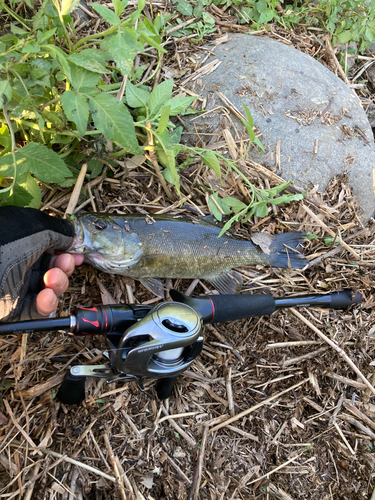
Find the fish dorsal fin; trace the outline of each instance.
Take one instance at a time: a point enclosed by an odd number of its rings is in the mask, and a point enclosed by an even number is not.
[[[163,285],[161,281],[159,279],[151,278],[139,278],[139,281],[151,292],[157,296],[162,298],[164,299],[165,298]]]
[[[236,294],[240,292],[243,282],[243,278],[237,271],[231,270],[230,271],[216,275],[203,278],[211,284],[222,294]]]

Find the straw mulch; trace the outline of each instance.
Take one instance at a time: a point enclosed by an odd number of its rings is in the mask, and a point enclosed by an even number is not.
[[[147,379],[143,394],[134,382],[107,385],[104,379],[88,380],[85,403],[77,407],[65,407],[54,396],[68,368],[75,364],[105,364],[102,352],[107,348],[103,338],[76,338],[64,332],[39,333],[1,338],[0,498],[49,499],[208,499],[212,500],[289,499],[374,499],[375,384],[374,355],[375,298],[374,294],[375,224],[361,224],[357,203],[344,176],[333,179],[323,194],[312,187],[303,202],[274,207],[267,217],[236,227],[237,236],[248,240],[252,231],[309,231],[320,237],[305,243],[305,251],[313,265],[309,270],[301,271],[249,267],[239,269],[245,281],[243,293],[269,293],[276,297],[337,291],[349,288],[362,293],[363,303],[345,311],[312,308],[282,309],[269,316],[204,327],[205,348],[190,370],[178,379],[171,399],[161,402],[155,398],[155,382]],[[85,195],[73,202],[89,210],[125,213],[209,214],[206,193],[199,185],[220,186],[218,179],[199,162],[182,171],[182,207],[172,188],[173,203],[168,200],[148,161],[126,158],[96,180],[89,182],[83,177]],[[70,288],[61,300],[59,315],[67,315],[76,306],[90,306],[102,303],[154,303],[158,301],[135,280],[100,273],[95,268],[80,266],[72,278]],[[323,59],[336,72],[335,56],[317,40],[315,31],[290,32],[274,26],[268,35]],[[198,50],[188,39],[176,39],[170,34],[173,49],[165,61],[165,67],[184,70],[185,77],[197,70],[189,60]],[[273,186],[281,182],[272,171],[251,161],[251,152],[239,167],[259,187]],[[72,193],[58,188],[44,195],[43,210],[62,217]],[[212,41],[230,31],[243,30],[229,14],[212,5],[210,9],[217,22]],[[249,194],[236,175],[225,171],[220,193],[247,201]],[[165,280],[165,286],[198,295],[212,292],[204,282]],[[363,101],[371,98],[372,89],[365,85],[358,90]],[[98,28],[93,19],[84,27],[85,35]],[[221,152],[231,152],[223,135]]]

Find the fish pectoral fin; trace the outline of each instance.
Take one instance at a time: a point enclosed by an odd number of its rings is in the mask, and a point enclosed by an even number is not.
[[[164,294],[164,290],[162,282],[158,279],[152,278],[139,278],[139,281],[151,292],[157,296],[163,298],[163,300],[165,296]]]
[[[205,277],[204,279],[214,286],[221,294],[236,294],[240,292],[243,283],[243,279],[241,275],[237,272],[231,269],[230,271],[214,276]]]

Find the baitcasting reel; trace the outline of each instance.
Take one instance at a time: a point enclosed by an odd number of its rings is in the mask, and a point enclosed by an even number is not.
[[[144,317],[125,331],[117,343],[115,338],[108,339],[109,347],[108,353],[104,353],[111,363],[107,365],[80,365],[72,367],[65,377],[57,396],[63,403],[72,404],[81,402],[84,398],[85,377],[93,377],[106,378],[107,382],[136,380],[140,389],[143,391],[143,378],[149,378],[160,379],[157,385],[157,394],[160,399],[166,399],[170,396],[175,378],[188,368],[201,351],[203,346],[202,327],[202,316],[190,306],[180,303],[173,302],[158,304]]]

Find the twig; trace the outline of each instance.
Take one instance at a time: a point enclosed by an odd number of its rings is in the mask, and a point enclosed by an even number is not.
[[[169,455],[167,455],[167,459],[174,468],[178,473],[183,480],[189,484],[191,484],[192,481],[188,478],[178,465],[177,465]]]
[[[331,372],[325,372],[327,373],[323,373],[323,375],[334,379],[347,385],[351,387],[355,387],[359,389],[366,389],[368,386],[365,384],[348,378]]]
[[[191,447],[195,447],[196,445],[196,441],[183,430],[172,418],[169,422],[175,429],[187,442]],[[162,409],[163,414],[170,417],[170,416],[164,406]]]
[[[112,482],[116,482],[117,480],[116,478],[105,473],[100,470],[71,458],[60,454],[60,453],[55,452],[48,449],[37,448],[34,448],[46,455],[50,455],[56,458],[62,458],[63,461],[67,462],[87,470],[92,473],[100,476]],[[14,440],[12,444],[18,447],[22,444],[18,441]]]
[[[321,354],[328,349],[324,346],[317,350],[300,356],[295,358],[289,359],[285,361],[284,362],[282,366],[285,368],[286,367],[302,362],[302,361],[316,357]]]
[[[203,464],[208,433],[208,426],[204,424],[203,429],[203,434],[198,458],[193,477],[192,485],[189,493],[188,500],[197,500],[199,495],[199,490],[201,481]]]
[[[336,422],[335,421],[333,425],[335,426],[335,427],[340,436],[343,440],[345,444],[349,450],[353,455],[355,455],[355,451],[352,448],[344,435],[342,431]]]
[[[69,215],[75,214],[74,213],[75,209],[77,205],[81,192],[81,189],[83,185],[85,178],[87,170],[87,163],[83,164],[75,185],[70,198],[65,214],[65,218]]]
[[[340,244],[357,259],[361,259],[358,253],[354,250],[346,243],[342,240],[341,235],[340,233],[337,234],[332,230],[313,212],[307,206],[302,203],[302,207],[311,218],[316,222],[329,234],[334,238],[338,239]]]
[[[127,500],[124,484],[119,471],[117,461],[109,441],[108,436],[105,432],[103,436],[106,448],[107,448],[108,455],[114,471],[116,477],[116,481],[119,487],[120,493],[122,500]]]
[[[181,418],[183,417],[194,416],[202,412],[195,411],[193,412],[192,412],[177,414],[168,415],[164,417],[157,421],[155,425],[158,425],[167,420],[172,419]]]
[[[13,423],[13,424],[22,435],[27,442],[35,449],[39,448],[37,446],[31,438],[18,423],[16,420],[11,408],[7,400],[5,398],[3,401],[6,408],[7,412],[11,419]]]
[[[309,378],[306,378],[298,383],[282,391],[259,403],[246,410],[230,418],[219,424],[210,430],[209,433],[210,434],[216,431],[221,428],[226,426],[237,420],[238,420],[247,415],[257,410],[261,407],[269,403],[274,400],[279,398],[283,395],[299,387],[307,382],[309,382]]]
[[[345,421],[356,427],[365,434],[369,436],[373,441],[375,438],[375,433],[369,429],[357,420],[345,414],[341,414],[339,418]]]
[[[147,132],[147,138],[149,154],[144,156],[152,163],[153,167],[154,165],[155,172],[169,200],[173,203],[174,199],[170,190],[166,182],[166,181],[161,173],[157,159],[156,153],[154,149],[153,135],[151,131],[151,126],[150,122],[146,122]]]
[[[232,372],[232,368],[230,367],[229,366],[226,378],[226,387],[228,402],[228,408],[229,412],[232,417],[235,415],[234,408],[233,396],[231,378]]]
[[[127,75],[125,75],[121,84],[121,86],[117,95],[116,96],[117,99],[121,102],[124,95],[125,90],[127,81]]]
[[[308,326],[321,338],[333,348],[348,364],[355,372],[372,392],[375,395],[375,389],[367,379],[349,357],[339,346],[325,335],[306,318],[295,309],[290,307],[291,312]]]
[[[345,82],[345,83],[349,85],[351,83],[350,82],[340,63],[339,62],[333,49],[329,35],[328,34],[325,38],[326,45],[326,49],[329,53],[337,70],[342,78]]]
[[[374,430],[375,430],[375,422],[360,410],[349,402],[348,401],[344,401],[344,406],[351,412],[366,423],[370,427]]]
[[[301,453],[296,456],[290,459],[284,463],[280,465],[271,471],[258,478],[257,478],[252,481],[247,483],[246,486],[248,486],[252,484],[260,481],[263,479],[268,477],[276,472],[281,469],[288,465],[289,463],[293,462],[303,455],[303,453]]]

